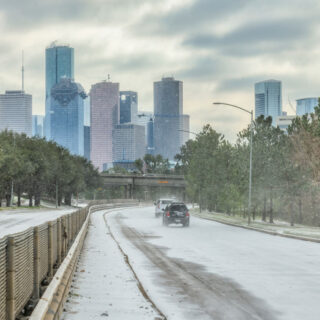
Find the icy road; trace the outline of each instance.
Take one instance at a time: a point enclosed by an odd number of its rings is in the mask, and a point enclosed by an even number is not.
[[[160,218],[154,218],[154,207],[117,209],[111,212],[101,211],[93,214],[88,236],[78,267],[73,286],[63,319],[145,319],[160,319],[185,320],[189,319],[242,320],[259,319],[320,320],[320,244],[273,236],[191,217],[190,229],[177,226],[163,227]]]

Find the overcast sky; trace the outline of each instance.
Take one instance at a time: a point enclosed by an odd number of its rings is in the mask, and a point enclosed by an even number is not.
[[[191,115],[191,130],[199,131],[204,124],[211,123],[217,131],[224,133],[228,139],[234,140],[236,133],[248,124],[250,116],[237,110],[211,106],[213,101],[223,101],[249,108],[254,108],[254,82],[272,78],[283,81],[283,109],[293,114],[288,101],[295,107],[295,99],[320,95],[320,1],[315,0],[38,0],[0,0],[0,92],[21,87],[21,50],[25,51],[25,90],[33,95],[33,114],[44,114],[45,80],[45,48],[54,40],[69,44],[75,48],[75,80],[81,83],[88,93],[91,85],[104,79],[110,74],[112,81],[120,83],[120,89],[139,91],[139,110],[153,110],[153,82],[165,75],[184,81],[184,112]]]

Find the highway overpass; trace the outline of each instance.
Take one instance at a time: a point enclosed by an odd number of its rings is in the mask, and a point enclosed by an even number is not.
[[[124,186],[126,191],[126,198],[133,198],[136,187],[155,188],[162,188],[160,189],[172,188],[181,193],[185,196],[186,180],[185,182],[184,176],[176,175],[159,175],[151,174],[137,175],[133,175],[113,174],[101,173],[104,188],[105,187],[120,186]]]

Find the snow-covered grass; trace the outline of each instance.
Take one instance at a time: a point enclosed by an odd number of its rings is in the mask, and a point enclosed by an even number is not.
[[[77,210],[73,207],[66,207],[54,208],[49,208],[39,207],[10,209],[0,211],[0,238],[7,235],[15,233],[24,231],[30,227],[39,225],[45,223],[45,222],[54,220],[63,215],[68,214]]]
[[[313,239],[320,240],[320,227],[313,227],[302,225],[296,224],[292,226],[287,222],[278,220],[274,220],[273,224],[265,222],[260,219],[255,219],[257,220],[251,221],[250,227],[256,229],[264,231],[272,232],[281,235],[287,235]],[[198,208],[194,208],[189,211],[195,216],[219,222],[226,223],[235,224],[240,226],[247,227],[248,223],[247,218],[244,218],[238,215],[229,215],[221,213],[212,212],[204,211],[200,212]]]

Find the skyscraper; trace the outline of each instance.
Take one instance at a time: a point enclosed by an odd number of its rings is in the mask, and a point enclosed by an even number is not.
[[[88,160],[90,160],[90,144],[91,146],[90,139],[90,129],[91,131],[90,122],[90,97],[89,97],[84,100],[84,157]]]
[[[40,115],[32,115],[32,136],[37,136],[41,138],[44,136],[43,128],[44,124],[44,116]]]
[[[281,81],[273,80],[269,80],[265,81],[259,82],[255,84],[255,119],[262,115],[265,117],[271,116],[273,125],[275,125],[277,117],[282,115],[282,88]]]
[[[6,130],[11,130],[17,133],[24,133],[28,136],[32,137],[32,96],[20,90],[14,91],[6,91],[5,94],[0,94],[0,131]]]
[[[88,160],[90,160],[90,133],[91,127],[89,126],[84,126],[84,157]]]
[[[137,92],[129,91],[120,91],[120,124],[125,123],[135,123],[137,117],[138,109],[138,97]]]
[[[152,116],[149,120],[149,121],[147,124],[147,136],[146,140],[147,144],[146,153],[149,154],[154,155],[154,124]]]
[[[50,110],[50,123],[51,131],[50,138],[68,149],[73,154],[80,155],[84,155],[84,99],[86,98],[86,94],[82,86],[78,83],[76,83],[70,79],[65,78],[61,78],[57,84],[53,86],[49,100]]]
[[[303,98],[305,99],[300,99],[296,100],[297,105],[296,108],[296,115],[301,116],[308,113],[309,114],[314,112],[314,109],[317,105],[318,107],[318,98]]]
[[[45,132],[45,134],[50,140],[50,106],[48,105],[52,87],[59,82],[61,78],[65,78],[74,79],[74,49],[67,45],[58,45],[54,41],[50,46],[46,48],[45,64],[46,76],[46,99],[45,103],[46,107]]]
[[[101,172],[112,166],[113,160],[113,152],[112,133],[114,128],[119,122],[119,83],[106,82],[105,81],[92,85],[90,93],[91,111],[91,131],[90,135],[91,139],[91,147],[90,158],[94,166],[98,167]]]
[[[113,133],[113,159],[114,163],[119,163],[124,162],[126,163],[131,162],[133,163],[136,159],[143,158],[145,154],[145,130],[143,126],[142,126],[129,123],[125,124],[120,124],[115,126]]]
[[[182,122],[181,117],[183,113],[183,85],[182,81],[177,81],[172,77],[168,77],[154,83],[154,140],[155,154],[161,154],[164,158],[168,158],[169,160],[173,160],[175,155],[179,152],[180,147],[182,144],[180,131]]]

